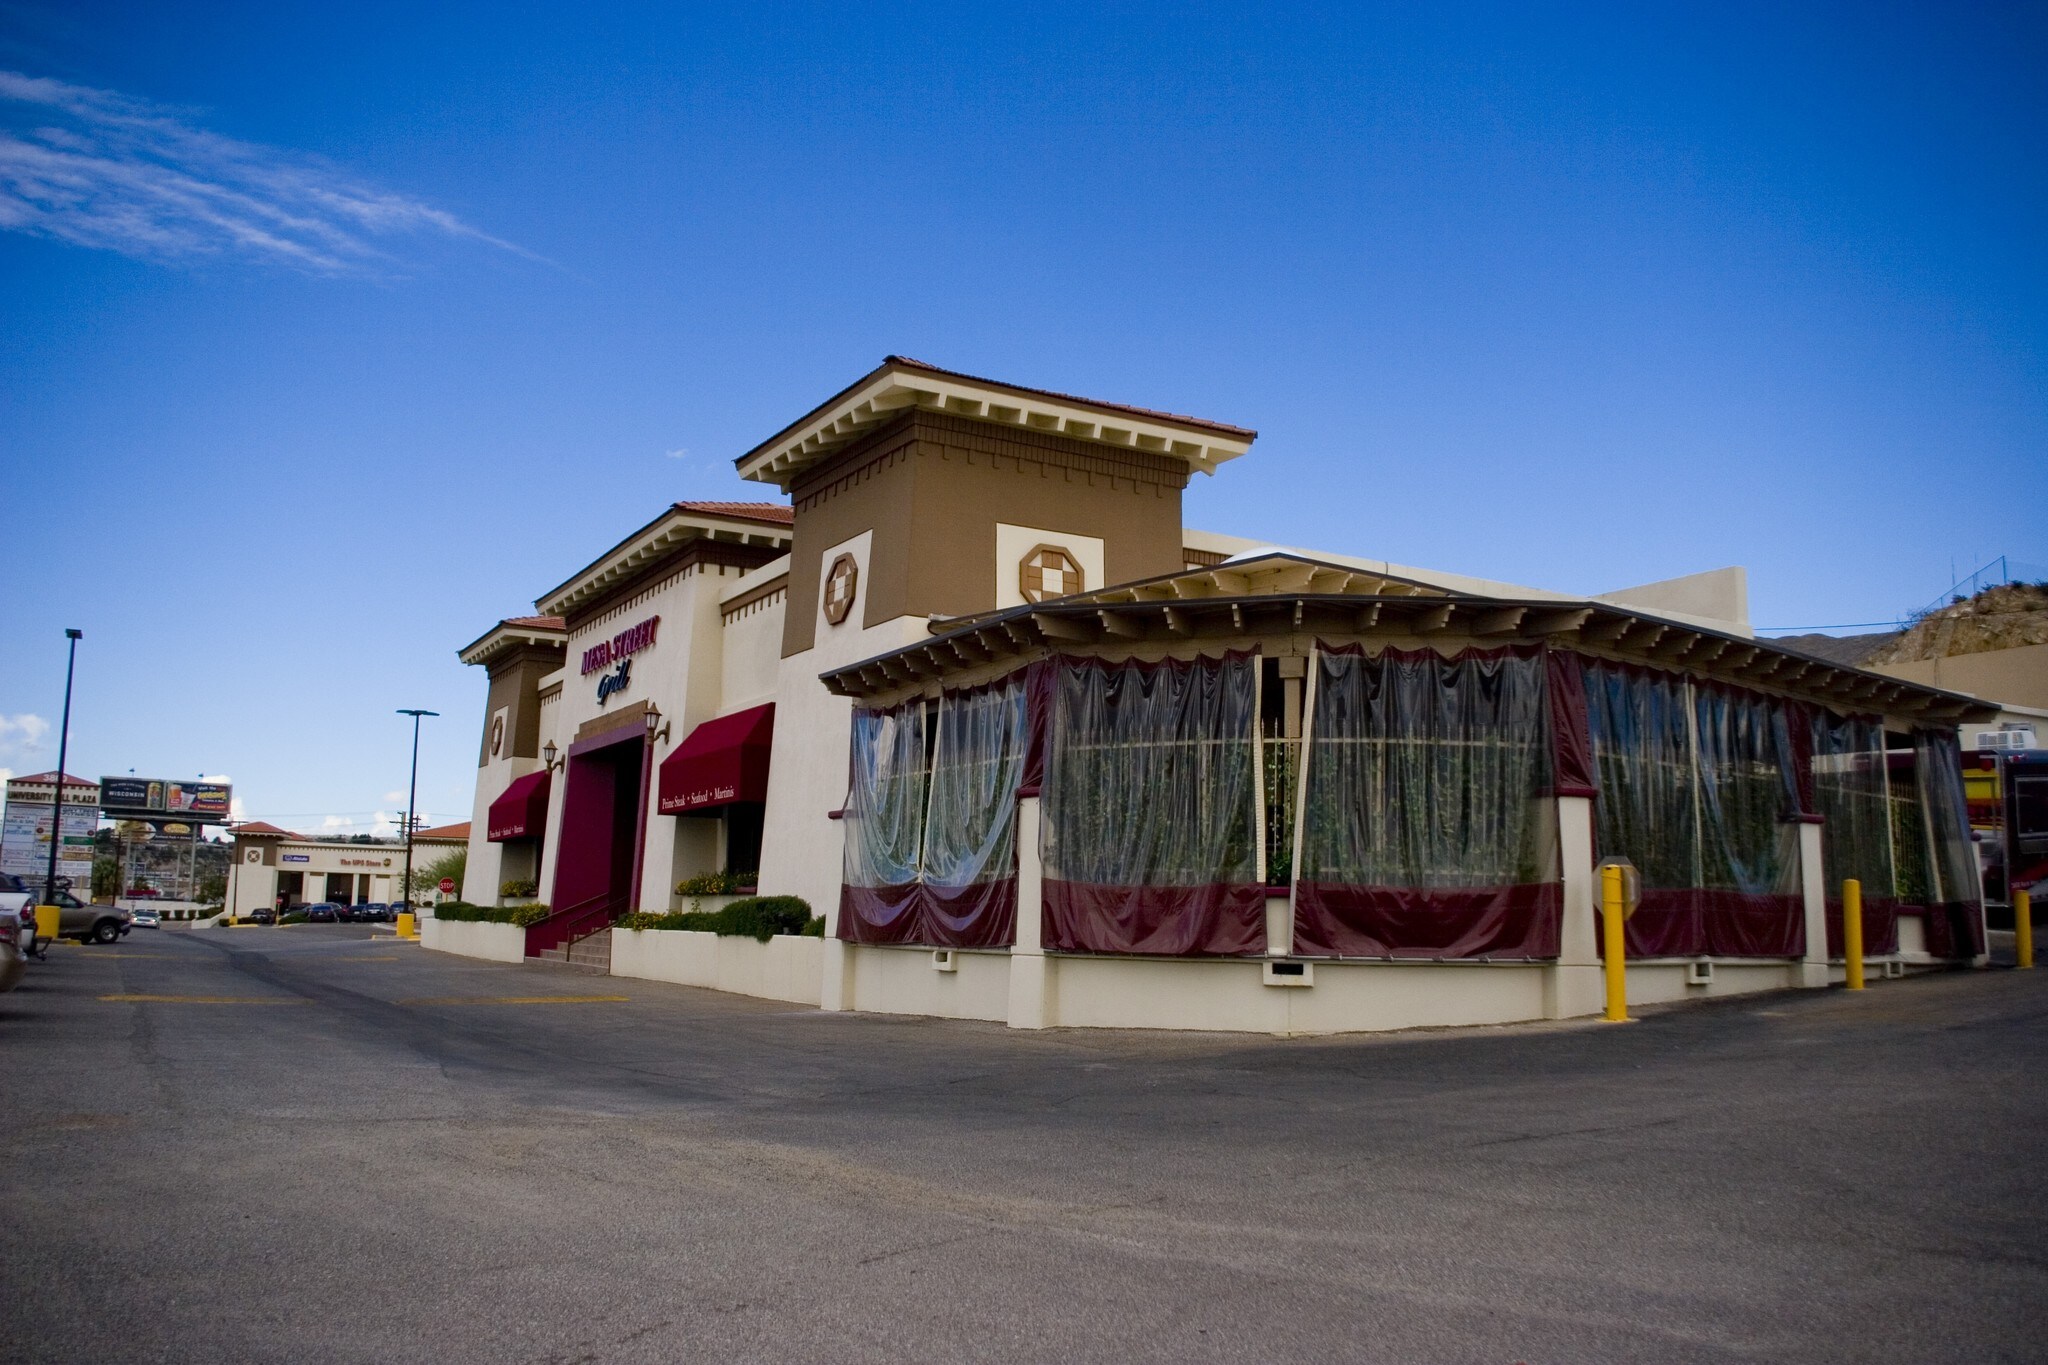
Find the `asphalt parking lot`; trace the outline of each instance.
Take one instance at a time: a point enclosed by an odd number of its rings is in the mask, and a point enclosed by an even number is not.
[[[138,933],[113,948],[57,948],[0,1007],[8,1079],[1,1090],[0,1357],[13,1361],[1343,1360],[1536,1362],[1786,1360],[2037,1361],[2048,1357],[2047,971],[1962,974],[1662,1012],[1637,1022],[1292,1042],[1211,1035],[1015,1033],[989,1025],[837,1015],[680,987],[448,958],[351,925]]]

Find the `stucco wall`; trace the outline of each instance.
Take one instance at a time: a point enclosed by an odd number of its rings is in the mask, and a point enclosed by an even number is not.
[[[420,921],[420,935],[423,948],[499,962],[521,963],[525,961],[525,930],[519,926],[435,919],[429,915]]]
[[[1868,665],[1874,671],[1913,682],[1966,693],[1986,699],[2029,707],[2048,708],[2048,644],[2034,644],[2008,649],[1934,659]]]
[[[748,937],[723,936],[703,932],[668,930],[613,930],[611,975],[663,981],[758,997],[815,1005],[819,1002],[823,939],[796,936],[775,936],[765,944]]]

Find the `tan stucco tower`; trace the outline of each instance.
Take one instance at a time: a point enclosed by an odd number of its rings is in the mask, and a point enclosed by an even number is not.
[[[789,494],[794,512],[773,769],[763,840],[762,891],[801,895],[829,916],[837,903],[843,846],[839,826],[818,793],[842,790],[851,704],[818,686],[819,674],[927,638],[932,618],[972,615],[1057,595],[1178,572],[1185,567],[1180,498],[1189,478],[1245,453],[1257,436],[1247,428],[979,379],[894,356],[735,461],[741,477],[774,484]],[[826,994],[832,996],[834,972],[828,961]]]

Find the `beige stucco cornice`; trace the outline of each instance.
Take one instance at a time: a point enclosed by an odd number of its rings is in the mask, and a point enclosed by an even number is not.
[[[706,514],[673,507],[536,601],[536,609],[545,615],[564,616],[696,541],[709,541],[787,551],[791,543],[790,527],[751,519]]]
[[[528,647],[562,650],[566,648],[567,630],[517,623],[509,620],[502,622],[459,651],[458,657],[465,665],[487,665],[508,651]]]
[[[1047,392],[942,370],[900,357],[889,357],[880,367],[734,461],[742,478],[774,484],[787,491],[802,473],[903,411],[922,408],[997,424],[1057,433],[1075,440],[1180,459],[1191,471],[1213,472],[1216,466],[1247,452],[1258,433],[1226,424]]]

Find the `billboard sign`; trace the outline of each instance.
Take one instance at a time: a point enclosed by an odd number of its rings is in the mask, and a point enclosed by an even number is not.
[[[108,777],[101,781],[100,807],[111,818],[146,819],[169,816],[200,823],[218,823],[227,820],[231,809],[231,788],[228,784],[199,781],[177,781],[128,777]]]

